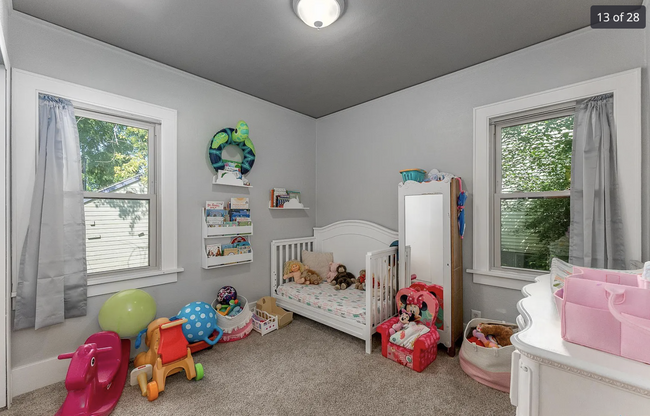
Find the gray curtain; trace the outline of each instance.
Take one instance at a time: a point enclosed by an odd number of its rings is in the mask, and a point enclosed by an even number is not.
[[[572,264],[598,268],[625,269],[625,253],[619,190],[617,186],[617,169],[616,132],[613,113],[613,95],[609,94],[590,98],[578,104],[574,121],[570,202],[571,210],[569,259]]]
[[[38,132],[39,146],[34,189],[27,233],[20,260],[14,323],[14,329],[39,328],[63,322],[64,318],[68,318],[86,315],[87,298],[86,279],[85,233],[79,140],[73,106],[70,101],[42,94],[39,98],[39,121]]]

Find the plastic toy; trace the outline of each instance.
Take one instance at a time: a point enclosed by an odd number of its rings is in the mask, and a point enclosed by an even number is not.
[[[106,331],[113,331],[117,333],[120,338],[128,338],[137,336],[142,328],[146,327],[155,317],[156,313],[156,304],[154,299],[147,292],[137,289],[129,289],[117,293],[110,297],[103,305],[100,310],[98,319],[101,328]]]
[[[225,286],[218,290],[216,300],[218,304],[226,304],[232,300],[236,300],[238,296],[237,297],[237,292],[235,288],[231,286]]]
[[[132,370],[130,377],[130,386],[139,385],[143,397],[147,395],[147,388],[146,390],[148,380],[152,378],[152,365],[146,364]]]
[[[215,345],[223,335],[222,329],[218,327],[216,316],[217,312],[209,303],[197,301],[184,306],[175,317],[170,320],[184,319],[188,322],[182,327],[182,332],[189,343],[195,343],[200,341],[204,341],[210,345]],[[215,329],[220,334],[214,339],[209,339]]]
[[[134,366],[139,367],[148,364],[152,365],[152,381],[147,384],[147,397],[150,402],[157,399],[160,392],[164,392],[166,377],[184,370],[189,381],[195,377],[197,381],[203,378],[203,368],[201,364],[194,362],[187,340],[183,334],[182,326],[189,322],[185,319],[170,321],[166,318],[159,318],[148,326],[146,338],[146,344],[151,348],[146,352],[138,354],[134,361]]]
[[[91,335],[84,345],[79,346],[75,352],[58,355],[58,359],[71,359],[65,381],[65,385],[68,392],[66,398],[55,416],[76,415],[86,416],[84,415],[102,416],[110,414],[121,396],[126,379],[129,361],[130,343],[129,339],[121,340],[118,334],[114,332],[105,331]]]
[[[228,316],[233,308],[238,307],[239,300],[235,299],[236,300],[230,300],[228,304],[224,305],[220,304],[217,304],[217,308],[216,309],[217,313],[218,313],[223,316]],[[241,308],[238,309],[241,311]]]

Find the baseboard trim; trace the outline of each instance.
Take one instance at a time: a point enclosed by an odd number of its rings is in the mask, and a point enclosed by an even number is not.
[[[60,360],[56,357],[18,367],[12,369],[11,374],[11,380],[12,386],[11,393],[13,398],[25,393],[65,380],[68,366],[70,362],[69,360]]]

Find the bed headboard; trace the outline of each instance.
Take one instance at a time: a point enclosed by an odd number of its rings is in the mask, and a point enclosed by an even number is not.
[[[389,248],[390,244],[398,239],[398,232],[367,221],[357,220],[344,220],[322,227],[314,227],[314,237],[306,237],[272,241],[271,248],[271,290],[273,294],[276,287],[281,284],[283,263],[294,258],[302,261],[301,255],[302,249],[318,252],[332,252],[335,262],[345,264],[349,271],[357,276],[360,270],[366,268],[366,254],[371,251],[381,250]]]
[[[357,276],[361,269],[365,269],[366,254],[371,251],[379,250],[388,248],[392,242],[398,240],[398,232],[367,221],[357,220],[346,220],[333,223],[323,227],[314,227],[315,242],[314,251],[321,252],[334,252],[334,262],[345,264],[349,272]]]

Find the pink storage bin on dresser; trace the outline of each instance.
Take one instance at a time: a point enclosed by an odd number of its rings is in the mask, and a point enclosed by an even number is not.
[[[620,356],[650,364],[650,293],[650,289],[642,288],[637,275],[601,270],[574,267],[574,274],[566,278],[563,290],[556,292],[556,300],[561,299],[561,335],[564,340]]]

